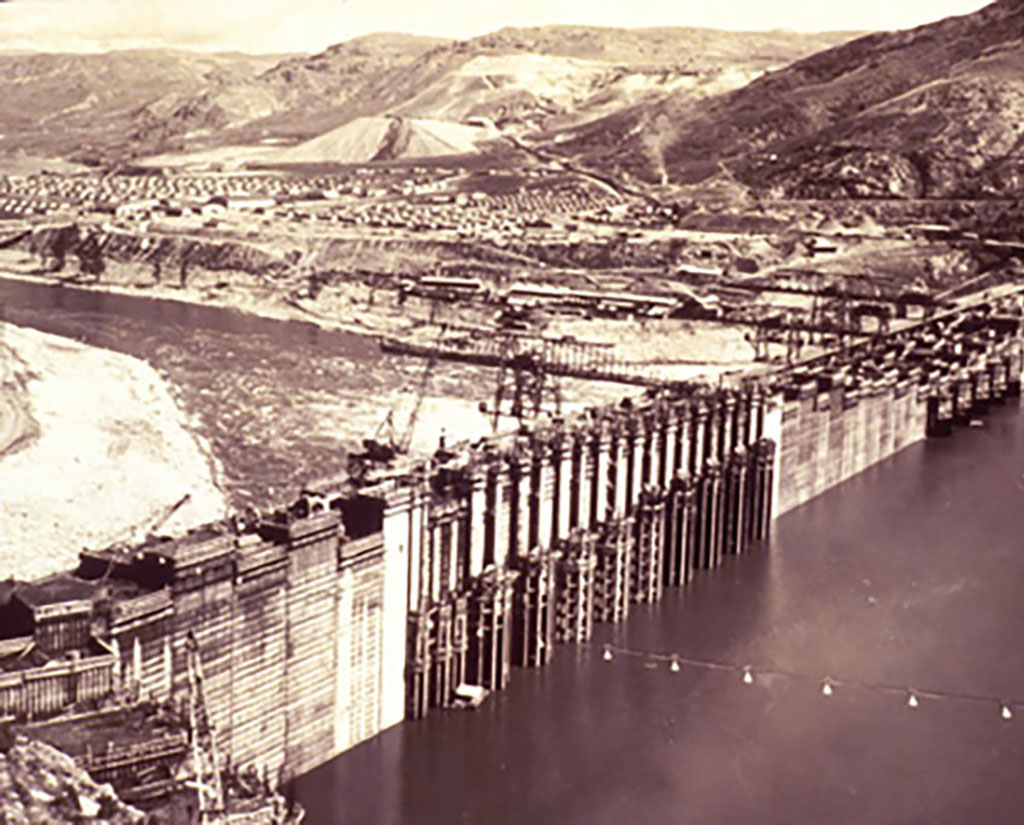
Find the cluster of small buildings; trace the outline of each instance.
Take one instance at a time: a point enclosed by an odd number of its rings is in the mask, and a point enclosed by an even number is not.
[[[574,184],[548,188],[521,188],[509,193],[488,195],[487,207],[532,217],[555,214],[567,214],[589,212],[622,202],[621,196],[597,186],[584,186]]]
[[[556,214],[577,219],[617,201],[616,196],[595,186],[562,182],[546,188],[530,188],[504,194],[490,194],[480,190],[451,189],[452,179],[462,176],[462,171],[426,167],[360,168],[336,174],[306,174],[264,170],[244,173],[206,174],[134,174],[61,176],[52,174],[0,177],[0,216],[16,217],[52,214],[63,211],[108,213],[125,222],[194,216],[205,220],[222,218],[232,213],[253,213],[287,221],[313,221],[412,231],[448,231],[459,237],[491,239],[502,243],[511,237],[567,236],[573,232],[561,225],[553,227],[546,219]]]
[[[408,172],[384,169],[358,169],[343,173],[324,175],[289,174],[273,171],[219,174],[183,174],[169,175],[153,173],[63,176],[49,173],[25,176],[0,176],[0,210],[13,214],[48,214],[63,208],[139,213],[160,208],[175,211],[194,209],[219,200],[230,206],[254,208],[258,204],[268,209],[278,204],[315,199],[335,199],[346,195],[358,197],[395,195],[428,190],[451,173],[417,168]]]

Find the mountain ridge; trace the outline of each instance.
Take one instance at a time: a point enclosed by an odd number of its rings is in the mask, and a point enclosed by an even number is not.
[[[681,184],[721,177],[723,165],[743,183],[764,193],[794,197],[971,197],[1015,190],[1024,182],[1019,144],[1024,111],[1024,4],[1019,0],[998,0],[978,11],[898,32],[880,32],[822,51],[760,78],[742,88],[702,102],[671,98],[612,114],[608,119],[560,136],[551,147],[586,164],[615,168],[621,173],[654,182],[663,176]],[[974,173],[982,174],[978,181],[967,180]]]
[[[122,160],[148,154],[236,143],[254,143],[271,138],[297,142],[313,138],[359,117],[451,118],[486,117],[518,130],[559,127],[580,122],[676,90],[698,98],[739,86],[760,73],[848,37],[849,33],[728,32],[696,28],[633,29],[581,26],[510,27],[463,41],[382,32],[338,43],[315,55],[292,55],[279,60],[199,53],[129,51],[87,56],[32,55],[0,57],[0,91],[7,91],[3,66],[15,72],[20,63],[90,61],[107,77],[101,88],[82,71],[73,72],[74,82],[59,90],[38,80],[35,88],[24,82],[21,91],[32,95],[31,116],[19,121],[17,107],[0,107],[0,151],[32,146],[76,159]],[[33,136],[31,126],[46,117],[73,128],[50,131],[46,124]],[[136,61],[134,71],[104,69],[105,63],[120,66]],[[113,105],[116,94],[123,94],[123,106]],[[539,56],[546,65],[530,65]],[[557,82],[545,76],[554,71]]]

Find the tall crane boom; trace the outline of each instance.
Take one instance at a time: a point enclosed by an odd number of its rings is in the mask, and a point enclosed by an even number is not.
[[[189,691],[189,719],[191,754],[194,777],[193,783],[197,793],[199,825],[218,825],[227,821],[227,813],[214,730],[207,711],[203,676],[198,642],[191,631],[186,638],[186,651]]]

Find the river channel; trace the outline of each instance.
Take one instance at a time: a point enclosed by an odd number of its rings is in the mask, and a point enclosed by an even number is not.
[[[1019,825],[1024,819],[1024,704],[1004,721],[1000,701],[1024,700],[1024,599],[1024,420],[1015,404],[989,413],[983,428],[959,430],[952,439],[918,444],[778,520],[770,547],[737,559],[616,627],[599,626],[594,647],[560,647],[551,666],[539,671],[514,670],[511,687],[475,712],[442,711],[391,730],[299,779],[295,789],[313,825],[387,824],[596,825],[687,823],[706,825],[967,825]],[[683,666],[679,673],[641,656],[602,657],[602,644],[733,664],[731,671]],[[930,698],[928,691],[976,695],[987,699]],[[830,698],[821,693],[826,677],[838,684]],[[908,704],[910,689],[921,692],[916,709]],[[744,665],[752,666],[753,684],[742,679]]]
[[[383,355],[372,336],[324,329],[310,323],[263,318],[224,308],[0,278],[0,319],[125,353],[148,361],[166,378],[193,431],[205,440],[219,469],[219,481],[234,506],[266,508],[288,502],[305,483],[344,475],[349,450],[360,448],[364,438],[373,437],[391,411],[399,439],[408,433],[412,452],[425,455],[435,450],[443,430],[449,439],[472,439],[492,434],[492,420],[478,408],[481,402],[489,402],[496,386],[496,372],[462,364],[436,363],[427,376],[424,360]],[[633,388],[569,380],[561,382],[566,411],[619,398]],[[409,427],[419,393],[423,392],[414,427]],[[503,429],[515,426],[511,419],[504,418]]]

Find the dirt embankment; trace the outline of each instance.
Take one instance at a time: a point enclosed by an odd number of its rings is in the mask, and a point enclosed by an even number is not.
[[[186,281],[190,270],[200,268],[213,271],[234,270],[272,274],[288,269],[290,264],[284,257],[258,245],[232,240],[219,241],[183,233],[139,233],[73,224],[38,227],[22,244],[22,248],[40,257],[40,262],[61,269],[75,257],[83,269],[98,262],[101,271],[89,273],[101,277],[107,262],[132,263],[150,267],[156,281],[161,279]]]

